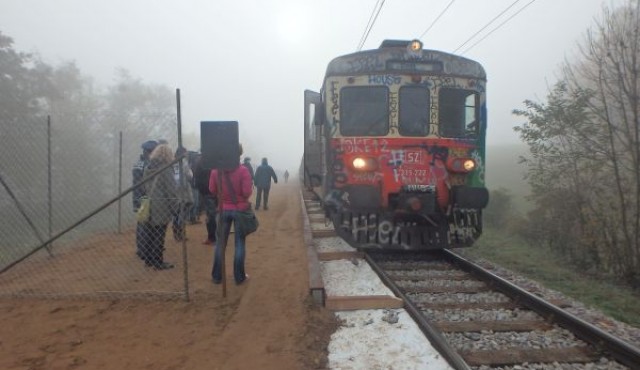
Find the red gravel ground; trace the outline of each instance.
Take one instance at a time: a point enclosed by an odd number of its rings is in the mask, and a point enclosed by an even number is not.
[[[233,283],[232,268],[233,242],[227,248],[227,296],[223,299],[221,286],[212,284],[210,278],[212,248],[199,243],[206,237],[204,224],[188,226],[188,243],[191,301],[119,300],[115,301],[8,299],[0,299],[0,369],[307,369],[327,368],[326,348],[337,324],[332,313],[313,304],[309,296],[306,251],[303,240],[301,204],[299,188],[296,183],[280,184],[272,186],[269,211],[258,211],[260,230],[248,238],[246,269],[251,278],[246,284],[237,286]]]

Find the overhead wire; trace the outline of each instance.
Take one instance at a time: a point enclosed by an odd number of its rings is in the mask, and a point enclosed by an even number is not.
[[[380,0],[377,0],[372,11],[368,21],[366,25],[362,35],[357,45],[356,49],[360,50],[360,45],[362,45],[365,38],[365,36],[374,16],[375,12],[378,7]]]
[[[385,0],[378,0],[375,5],[364,33],[358,46],[357,49],[359,51],[361,50],[368,37],[371,30],[377,19],[384,4]],[[379,6],[377,5],[380,4]],[[374,15],[375,12],[375,17]]]
[[[436,23],[449,8],[455,1],[456,0],[451,0],[447,6],[444,9],[436,18],[431,24],[421,35],[418,39],[421,40],[427,33]]]
[[[484,26],[470,37],[451,53],[455,53],[470,41],[491,24],[500,17],[511,8],[519,2],[522,0],[515,0],[514,2],[496,16]]]
[[[490,35],[509,21],[521,12],[530,5],[536,1],[537,0],[531,0],[530,2],[525,5],[520,9],[488,33],[479,40],[469,47],[460,54],[464,54],[470,50],[485,39]]]

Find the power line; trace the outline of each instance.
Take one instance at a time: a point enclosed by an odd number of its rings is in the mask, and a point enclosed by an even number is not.
[[[447,6],[445,8],[436,18],[431,24],[422,34],[418,39],[421,40],[427,33],[435,24],[440,18],[449,8],[455,1],[456,0],[451,0]]]
[[[373,8],[369,19],[366,25],[362,35],[357,45],[356,49],[360,50],[360,45],[362,45],[364,41],[366,35],[373,18],[376,10],[380,1],[381,0],[377,0],[376,3]]]
[[[378,0],[373,10],[372,15],[370,18],[370,22],[368,23],[360,43],[359,44],[357,49],[359,52],[362,48],[367,39],[370,32],[384,4],[385,0]],[[380,4],[378,8],[378,3],[380,3]],[[373,16],[373,13],[375,13],[375,16]],[[376,9],[377,7],[377,11],[376,13]]]
[[[484,26],[470,37],[451,53],[455,53],[481,32],[490,25],[497,19],[501,16],[520,1],[522,0],[515,0],[514,2],[496,16]]]
[[[461,54],[464,54],[470,50],[478,44],[485,39],[495,31],[500,28],[509,21],[534,2],[537,0],[532,0],[524,6],[495,28],[475,43],[463,51]]]

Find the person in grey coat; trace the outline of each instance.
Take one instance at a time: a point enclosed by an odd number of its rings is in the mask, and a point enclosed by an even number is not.
[[[141,147],[142,147],[143,152],[140,156],[139,161],[134,164],[132,171],[132,178],[134,186],[140,183],[143,178],[145,169],[149,163],[149,156],[158,144],[156,141],[150,140],[143,143]],[[148,243],[148,232],[144,223],[137,222],[136,227],[136,255],[143,260],[143,246]],[[145,186],[143,185],[134,189],[132,193],[133,209],[134,213],[138,212],[141,202],[142,197],[145,196]]]
[[[150,156],[150,162],[144,172],[144,176],[147,177],[157,174],[154,179],[145,183],[145,190],[150,200],[150,215],[148,220],[145,224],[148,234],[147,243],[143,247],[143,259],[146,265],[152,267],[157,270],[163,270],[173,268],[173,264],[165,262],[163,257],[165,238],[168,225],[179,206],[179,202],[177,189],[172,166],[158,173],[161,168],[171,163],[174,159],[174,154],[168,144],[160,144],[153,151]]]
[[[254,183],[257,189],[256,202],[255,206],[255,210],[259,209],[263,199],[263,209],[268,211],[268,202],[271,183],[272,178],[277,185],[278,180],[276,175],[272,167],[268,163],[268,158],[262,158],[261,166],[260,164],[255,171],[254,178]]]

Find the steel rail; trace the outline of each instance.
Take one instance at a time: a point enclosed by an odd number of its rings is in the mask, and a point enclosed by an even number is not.
[[[471,370],[465,361],[460,355],[447,341],[441,331],[431,324],[425,317],[420,310],[400,289],[391,278],[389,278],[383,270],[368,253],[364,252],[365,259],[387,287],[395,294],[403,300],[405,305],[405,309],[413,319],[434,347],[453,368],[457,370]]]
[[[597,348],[606,351],[619,362],[631,368],[640,368],[640,349],[616,337],[548,302],[504,279],[488,271],[480,266],[449,250],[444,250],[445,255],[452,261],[469,271],[488,281],[501,291],[516,301],[531,309],[550,321],[566,328],[583,340],[593,345]]]

